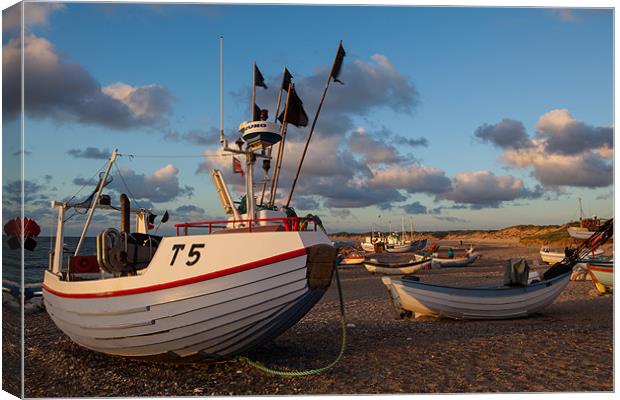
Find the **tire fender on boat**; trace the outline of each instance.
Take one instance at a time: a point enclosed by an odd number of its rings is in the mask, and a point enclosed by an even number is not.
[[[307,277],[308,287],[311,289],[326,289],[330,286],[334,269],[336,268],[337,260],[337,249],[332,246],[324,244],[318,244],[309,247],[307,250]]]

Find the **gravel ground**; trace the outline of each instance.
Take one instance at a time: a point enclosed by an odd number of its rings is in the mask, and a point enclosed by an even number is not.
[[[406,321],[395,319],[392,304],[379,276],[373,276],[359,265],[341,270],[347,317],[347,348],[344,359],[332,370],[321,375],[293,378],[268,375],[240,362],[184,364],[155,363],[108,356],[81,348],[59,331],[44,312],[28,313],[26,324],[26,397],[114,396],[333,394],[593,391],[613,391],[613,295],[598,296],[591,281],[571,282],[555,303],[530,318],[501,321],[464,321],[425,319]],[[340,328],[336,284],[305,318],[274,341],[254,350],[246,355],[271,367],[285,369],[306,369],[324,366],[335,358],[340,348]],[[521,256],[537,260],[538,249],[512,245],[478,245],[484,257],[471,267],[423,271],[418,274],[423,281],[458,285],[485,284],[502,281],[505,258]]]

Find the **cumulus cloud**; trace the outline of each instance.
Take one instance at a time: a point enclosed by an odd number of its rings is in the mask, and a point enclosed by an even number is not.
[[[469,204],[475,208],[490,207],[498,207],[502,202],[515,200],[521,198],[534,198],[541,197],[543,193],[541,187],[531,190],[527,189],[521,180],[510,175],[498,176],[489,171],[476,171],[472,172],[463,172],[455,175],[452,181],[452,190],[437,197],[460,203]]]
[[[219,144],[219,129],[212,127],[211,129],[207,130],[192,129],[185,132],[174,131],[170,131],[165,134],[164,138],[168,140],[178,142],[183,141],[198,145],[207,147]],[[231,130],[228,134],[228,137],[234,137],[235,132]]]
[[[25,28],[28,29],[37,26],[47,26],[50,15],[55,11],[62,10],[66,8],[64,4],[49,2],[48,3],[42,2],[38,3],[32,2],[24,3],[24,18]],[[19,32],[21,25],[21,3],[19,3],[3,11],[3,25],[2,27],[3,33],[15,33]]]
[[[408,214],[427,214],[428,210],[427,207],[422,204],[418,201],[402,206],[402,209]]]
[[[403,158],[398,152],[394,146],[379,138],[374,137],[367,133],[364,128],[357,128],[350,136],[348,142],[349,149],[353,152],[363,155],[363,161],[367,164],[390,164],[402,162]]]
[[[521,122],[510,119],[503,119],[502,121],[496,124],[484,124],[477,128],[474,135],[483,142],[491,143],[503,149],[512,148],[525,148],[531,146],[531,142],[524,126]]]
[[[96,159],[108,159],[112,152],[108,149],[101,149],[93,147],[87,147],[83,149],[70,149],[66,152],[73,157],[77,158]]]
[[[504,150],[499,159],[511,167],[531,169],[531,173],[543,186],[557,190],[564,186],[583,187],[604,187],[613,183],[613,127],[592,126],[576,119],[565,109],[556,109],[543,114],[536,123],[536,136],[532,138],[526,135],[524,127],[520,122],[505,119],[498,124],[493,125],[485,124],[477,129],[475,136],[483,141],[493,143]]]
[[[24,38],[25,108],[27,114],[34,118],[50,118],[60,122],[76,122],[98,125],[114,129],[122,129],[163,124],[171,108],[172,96],[165,87],[153,84],[142,86],[133,86],[119,82],[102,88],[92,75],[79,64],[63,60],[54,47],[47,39],[28,34]],[[4,111],[5,117],[11,119],[16,117],[20,110],[21,38],[13,38],[3,45],[3,68],[5,88],[3,92]]]
[[[392,166],[381,168],[371,168],[372,176],[369,180],[368,184],[370,188],[374,189],[397,188],[405,190],[410,193],[425,193],[436,194],[448,191],[451,187],[451,181],[445,174],[445,172],[434,167],[424,165],[410,164],[411,165]]]
[[[613,166],[611,162],[602,158],[592,150],[576,155],[553,154],[546,151],[544,143],[537,141],[535,146],[529,149],[509,150],[502,154],[501,159],[509,165],[520,168],[532,168],[532,175],[546,187],[556,188],[562,186],[587,187],[591,188],[604,187],[613,184]]]
[[[147,200],[156,203],[171,201],[179,197],[191,197],[194,191],[193,187],[186,185],[181,185],[178,176],[179,170],[173,164],[168,164],[149,175],[139,174],[132,170],[127,168],[121,168],[122,179],[116,175],[108,187],[115,190],[120,193],[128,192],[124,184],[126,183],[134,197],[139,200]]]
[[[557,109],[546,113],[539,118],[536,127],[538,137],[544,140],[545,148],[547,152],[565,155],[573,155],[581,153],[586,149],[603,148],[611,149],[613,146],[613,127],[595,127],[584,123],[573,118],[567,109]]]

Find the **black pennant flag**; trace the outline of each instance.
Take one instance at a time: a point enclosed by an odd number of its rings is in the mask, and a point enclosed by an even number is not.
[[[284,123],[284,115],[286,112],[286,122],[290,123],[298,127],[303,127],[307,126],[308,122],[308,117],[303,107],[303,103],[296,93],[294,86],[291,89],[290,97],[287,105],[284,111],[279,115],[278,120],[282,123]]]
[[[286,67],[284,70],[282,84],[281,86],[281,90],[283,90],[287,91],[288,89],[289,84],[290,84],[293,77],[290,73]]]
[[[267,85],[265,84],[263,75],[262,74],[256,65],[255,63],[254,66],[254,80],[255,86],[260,87],[264,87],[262,88],[267,89]]]
[[[342,45],[342,41],[341,40],[337,53],[336,58],[335,58],[331,73],[331,76],[335,82],[337,82],[341,84],[345,84],[343,82],[338,79],[344,58],[346,54],[346,53]]]
[[[255,104],[254,105],[254,110],[253,114],[254,118],[253,121],[259,121],[260,119],[261,110],[259,106]]]
[[[167,222],[169,218],[169,214],[168,211],[165,211],[165,212],[160,221],[162,222],[160,223],[165,223]]]

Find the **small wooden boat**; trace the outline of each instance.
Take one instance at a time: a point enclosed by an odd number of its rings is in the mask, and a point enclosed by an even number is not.
[[[375,250],[374,244],[369,242],[360,242],[362,249],[366,252],[373,253]]]
[[[369,272],[388,275],[403,275],[412,274],[421,270],[430,268],[432,259],[428,259],[421,260],[412,260],[402,263],[392,263],[380,262],[376,259],[371,259],[364,262],[365,267]]]
[[[341,265],[359,265],[359,264],[363,263],[364,259],[365,259],[365,255],[356,254],[356,253],[346,255],[339,263]]]
[[[586,228],[582,227],[568,227],[567,230],[569,235],[574,238],[576,239],[585,240],[591,237],[594,232]]]
[[[592,281],[593,280],[597,289],[601,293],[605,293],[613,290],[614,283],[613,270],[613,259],[605,261],[591,261],[587,262],[587,267],[593,277]]]
[[[433,253],[432,263],[433,261],[433,267],[462,267],[467,266],[475,262],[480,256],[480,255],[474,252],[474,248],[473,247],[469,249],[462,255],[457,255],[451,258],[445,257],[440,256],[440,253]]]
[[[576,227],[567,227],[568,234],[572,237],[576,239],[582,240],[586,240],[590,238],[600,227],[606,220],[604,219],[600,219],[595,216],[591,218],[586,218],[583,211],[581,200],[579,197],[579,201],[580,219],[579,217],[580,226]]]
[[[387,287],[396,308],[401,311],[401,316],[412,315],[416,317],[423,316],[445,317],[459,319],[503,319],[523,317],[532,314],[552,303],[567,285],[571,274],[566,273],[552,279],[534,283],[524,287],[513,287],[505,286],[472,288],[437,285],[419,282],[406,277],[398,279],[383,276],[382,281]]]
[[[564,251],[551,251],[549,247],[543,246],[540,251],[540,254],[542,261],[548,264],[554,264],[563,260],[566,256]],[[597,249],[591,257],[596,258],[601,256],[605,253],[603,250]]]
[[[613,236],[613,220],[608,220],[594,235],[579,246],[560,263],[556,263],[541,275],[536,271],[530,271],[526,261],[520,260],[515,263],[511,260],[504,275],[504,285],[491,287],[460,287],[423,283],[415,276],[407,276],[400,278],[383,277],[382,281],[386,286],[399,316],[425,316],[446,317],[458,319],[504,319],[522,317],[535,313],[553,302],[567,285],[576,264],[581,261]]]

